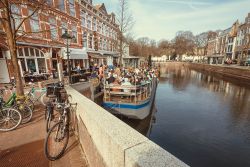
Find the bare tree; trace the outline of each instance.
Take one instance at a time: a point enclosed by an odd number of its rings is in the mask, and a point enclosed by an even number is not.
[[[134,24],[132,15],[129,10],[128,0],[119,0],[119,4],[117,16],[117,21],[119,25],[119,29],[120,31],[118,35],[119,44],[119,48],[120,58],[119,63],[123,62],[122,61],[122,57],[124,53],[124,46],[126,41],[125,36],[129,33],[132,28],[133,24]]]
[[[22,79],[19,66],[18,64],[17,53],[17,45],[16,43],[18,39],[24,37],[25,35],[32,34],[33,32],[23,32],[21,28],[24,23],[25,22],[44,7],[46,1],[44,0],[29,0],[25,1],[19,0],[0,0],[0,5],[3,11],[3,13],[0,18],[0,20],[3,25],[6,35],[7,39],[7,43],[9,47],[12,62],[14,69],[14,74],[16,82],[16,91],[17,95],[23,95],[24,93]],[[33,9],[33,10],[28,16],[24,17],[17,17],[15,11],[13,10],[15,6],[22,6],[20,5],[25,5]],[[39,32],[35,32],[34,33],[38,33]]]
[[[180,56],[180,60],[182,60],[182,56],[183,54],[192,55],[194,54],[194,47],[195,47],[193,35],[189,35],[191,34],[189,32],[186,36],[186,33],[182,34],[177,34],[177,35],[174,40],[174,47],[173,47],[175,51],[176,54]]]
[[[168,41],[166,40],[162,40],[158,45],[158,49],[161,55],[168,55],[168,56],[173,54],[173,48],[172,44]]]

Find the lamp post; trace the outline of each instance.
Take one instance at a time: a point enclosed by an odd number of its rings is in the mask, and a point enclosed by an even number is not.
[[[67,51],[66,49],[67,59],[68,69],[69,83],[69,84],[73,83],[71,81],[71,70],[69,58],[70,55],[69,46],[71,42],[71,41],[74,37],[75,36],[71,36],[68,32],[68,29],[67,31],[66,29],[64,34],[62,34],[61,38],[65,40],[66,43],[66,47]]]

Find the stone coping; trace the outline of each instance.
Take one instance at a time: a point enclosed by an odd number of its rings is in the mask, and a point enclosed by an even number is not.
[[[186,167],[187,165],[165,150],[123,122],[95,103],[81,94],[72,87],[66,87],[67,92],[72,96],[73,101],[78,103],[77,111],[77,115],[79,119],[83,121],[88,133],[91,137],[92,142],[93,142],[105,165],[103,166],[114,167],[147,167],[151,166],[158,167],[168,166],[177,167]],[[92,155],[86,155],[87,157]]]

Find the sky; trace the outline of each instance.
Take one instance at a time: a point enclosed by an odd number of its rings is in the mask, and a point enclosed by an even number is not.
[[[180,30],[185,31],[192,31],[196,35],[203,32],[210,30],[221,30],[229,28],[237,19],[241,22],[243,22],[245,18],[250,11],[250,0],[128,0],[129,5],[129,9],[134,19],[135,23],[132,30],[131,29],[132,33],[135,38],[144,37],[148,37],[156,40],[167,39],[169,40],[175,38],[176,32]],[[116,13],[118,8],[118,0],[93,0],[93,4],[104,3],[108,13],[112,12]]]

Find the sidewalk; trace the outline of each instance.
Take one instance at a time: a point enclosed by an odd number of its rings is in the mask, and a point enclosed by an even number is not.
[[[80,147],[79,143],[73,135],[71,136],[65,153],[63,157],[56,161],[51,162],[47,160],[44,154],[44,142],[46,134],[45,128],[44,111],[44,106],[36,106],[33,116],[32,120],[27,124],[19,126],[17,129],[9,132],[0,132],[0,167],[29,167],[27,166],[34,167],[32,166],[41,167],[47,167],[51,166],[56,167],[87,167],[87,161],[84,156]]]

